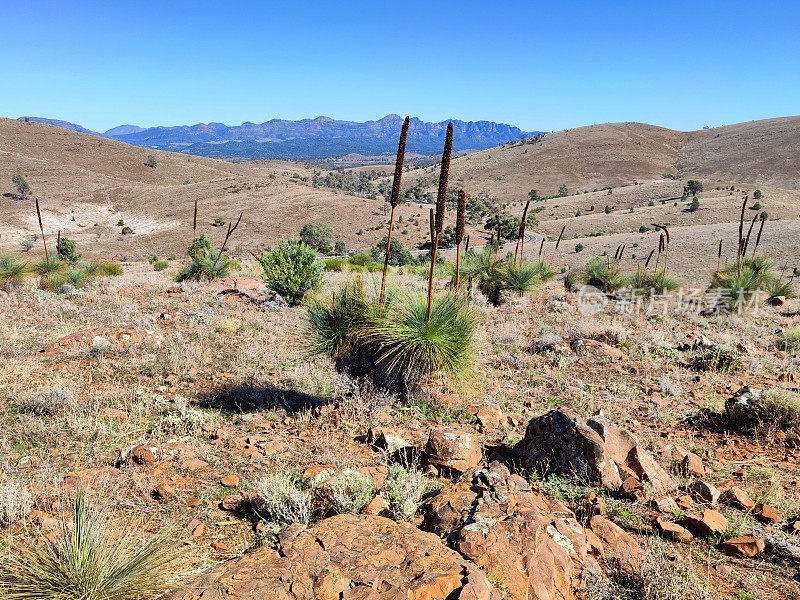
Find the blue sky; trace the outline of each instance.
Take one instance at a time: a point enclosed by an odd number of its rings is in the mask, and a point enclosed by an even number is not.
[[[8,26],[0,66],[3,85],[0,116],[16,117],[24,114],[64,119],[101,131],[125,122],[146,126],[220,121],[229,124],[278,118],[297,119],[322,115],[358,121],[378,118],[388,113],[411,114],[432,122],[452,118],[501,121],[529,130],[554,130],[609,121],[641,121],[684,130],[756,119],[800,114],[800,1],[587,2],[411,1],[393,3],[368,1],[313,2],[142,0],[3,1],[3,14]]]

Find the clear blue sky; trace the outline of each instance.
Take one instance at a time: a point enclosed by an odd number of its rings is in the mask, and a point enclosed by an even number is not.
[[[360,121],[393,113],[414,115],[433,122],[451,118],[501,121],[529,130],[554,130],[609,121],[642,121],[682,130],[800,113],[800,1],[585,2],[425,1],[364,1],[312,2],[144,0],[3,0],[5,39],[0,65],[3,84],[0,116],[34,115],[69,120],[100,131],[125,122],[145,126],[221,121],[227,124],[282,118],[296,119],[322,115]]]

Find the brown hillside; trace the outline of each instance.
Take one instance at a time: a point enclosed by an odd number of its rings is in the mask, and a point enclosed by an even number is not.
[[[24,174],[40,202],[46,234],[54,237],[58,231],[76,240],[86,257],[127,257],[140,260],[152,254],[182,257],[191,237],[192,212],[195,200],[199,203],[199,230],[217,244],[224,238],[225,229],[210,226],[217,216],[229,221],[244,210],[243,222],[232,241],[232,250],[243,253],[296,235],[305,223],[322,220],[333,228],[336,239],[343,239],[350,248],[368,250],[385,233],[378,227],[386,222],[383,200],[369,200],[333,190],[313,188],[301,180],[312,172],[302,164],[285,161],[261,161],[250,164],[240,164],[142,148],[44,124],[0,118],[0,251],[20,251],[22,240],[39,231],[32,200],[23,204],[13,195],[12,175]],[[398,210],[406,223],[398,232],[400,241],[413,247],[427,236],[427,221],[414,226],[407,220],[421,209],[404,206]],[[120,219],[134,230],[134,235],[121,235]],[[151,153],[157,159],[155,169],[145,164]]]
[[[677,165],[682,177],[721,179],[751,183],[755,185],[800,189],[800,117],[788,117],[743,123],[689,133]]]

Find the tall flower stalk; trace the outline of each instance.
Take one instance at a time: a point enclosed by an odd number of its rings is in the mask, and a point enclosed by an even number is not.
[[[456,272],[455,287],[457,293],[459,289],[460,271],[461,244],[464,237],[465,224],[466,196],[464,190],[459,190],[458,195],[456,225],[456,248],[457,252],[456,257]]]
[[[390,215],[389,230],[385,252],[382,280],[379,303],[379,315],[382,314],[385,294],[385,285],[392,240],[395,209],[399,203],[402,173],[407,136],[410,123],[410,119],[406,115],[401,131],[396,160],[394,176],[390,199],[391,211]]]
[[[453,125],[451,121],[447,127],[445,143],[442,159],[435,215],[435,222],[433,225],[434,235],[430,273],[427,305],[426,322],[426,326],[430,321],[430,317],[433,294],[434,272],[438,248],[439,237],[442,230],[445,216],[446,197],[452,148],[453,134]]]

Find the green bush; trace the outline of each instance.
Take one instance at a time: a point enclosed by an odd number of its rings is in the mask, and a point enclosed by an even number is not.
[[[578,276],[581,282],[599,289],[605,292],[612,292],[624,286],[628,283],[628,279],[620,270],[618,266],[610,266],[602,258],[596,257],[587,262],[584,268],[579,272]]]
[[[756,189],[753,194],[753,198],[756,200],[760,200],[762,197],[762,192],[760,189]]]
[[[60,259],[74,264],[81,258],[82,254],[77,253],[77,246],[75,241],[64,236],[58,240],[57,249],[57,254]]]
[[[410,253],[404,246],[401,241],[393,237],[389,254],[389,264],[395,266],[401,266],[412,263],[413,259]],[[388,236],[384,236],[371,251],[372,259],[376,262],[383,262],[382,256],[386,249],[388,241]]]
[[[33,269],[35,273],[43,277],[47,277],[60,272],[66,268],[66,264],[60,260],[57,254],[53,253],[49,253],[46,257],[35,263]]]
[[[307,223],[302,228],[300,232],[300,240],[312,249],[325,253],[331,251],[331,242],[333,235],[333,231],[331,227],[322,223]]]
[[[370,273],[381,272],[383,271],[383,263],[379,262],[371,262],[366,265],[366,271]]]
[[[720,346],[701,350],[692,360],[691,364],[694,369],[704,371],[716,371],[727,372],[732,370],[741,365],[741,354],[735,350]]]
[[[575,247],[575,252],[578,253],[582,252],[584,250],[584,246],[582,243],[578,243]]]
[[[166,269],[169,265],[168,261],[162,260],[158,260],[154,262],[152,262],[154,271],[161,271]]]
[[[115,277],[123,275],[123,268],[120,264],[111,262],[102,263],[97,266],[97,271],[101,274],[105,276]]]
[[[339,257],[335,257],[324,260],[325,270],[327,271],[340,272],[344,270],[344,267],[347,263],[346,259]]]
[[[430,320],[426,322],[427,296],[422,294],[408,296],[395,302],[385,318],[378,320],[371,325],[368,338],[380,347],[378,357],[390,375],[408,381],[418,381],[435,373],[441,373],[453,380],[463,379],[472,372],[476,354],[474,335],[478,324],[478,319],[469,302],[463,295],[439,295],[434,298],[431,308]]]
[[[324,273],[324,264],[318,259],[315,251],[302,242],[295,240],[282,240],[275,249],[269,249],[262,254],[260,261],[263,271],[262,278],[268,287],[283,296],[290,306],[294,306],[300,303],[307,292],[318,289],[322,281]]]
[[[187,253],[191,259],[197,258],[201,254],[211,252],[211,242],[202,234],[194,240],[187,249]]]
[[[365,266],[374,261],[372,253],[368,252],[361,252],[349,258],[348,262],[352,265]]]

